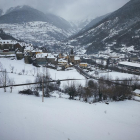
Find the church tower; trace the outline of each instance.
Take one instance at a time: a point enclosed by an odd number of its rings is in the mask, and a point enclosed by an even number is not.
[[[74,64],[74,57],[73,48],[71,49],[70,58],[70,62]]]

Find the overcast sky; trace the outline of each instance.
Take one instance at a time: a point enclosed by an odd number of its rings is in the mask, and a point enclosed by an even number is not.
[[[0,8],[6,10],[4,9],[8,9],[8,8],[20,5],[28,5],[33,7],[43,12],[48,12],[59,15],[67,20],[76,20],[83,19],[88,16],[95,18],[97,17],[116,10],[121,7],[130,0],[0,0]]]

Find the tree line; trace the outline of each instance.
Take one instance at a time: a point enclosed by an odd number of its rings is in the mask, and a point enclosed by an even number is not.
[[[89,80],[86,86],[78,85],[75,84],[77,83],[72,82],[66,85],[64,91],[64,92],[69,94],[69,98],[71,99],[75,99],[77,96],[80,101],[81,99],[86,102],[91,98],[93,100],[90,102],[107,101],[118,101],[126,99],[131,99],[132,97],[132,91],[136,89],[136,88],[140,88],[140,83],[139,85],[138,78],[135,76],[131,78],[127,78],[122,80],[118,79],[118,78],[114,80],[114,82],[113,83],[111,78],[109,79],[105,77],[98,78],[100,79],[98,80]]]

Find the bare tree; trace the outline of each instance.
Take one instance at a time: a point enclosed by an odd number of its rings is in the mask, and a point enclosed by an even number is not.
[[[15,67],[10,65],[11,74],[12,72],[13,74],[14,69],[14,68]]]
[[[13,86],[15,83],[14,79],[12,78],[10,79],[9,80],[9,85],[12,85],[10,87],[11,91],[10,92],[12,93]]]
[[[37,86],[36,84],[34,88],[37,90],[40,89],[38,90],[42,90],[42,86],[44,89],[44,95],[45,97],[49,97],[51,95],[49,93],[52,87],[53,87],[55,86],[49,83],[50,77],[49,73],[47,69],[48,68],[43,68],[43,72],[45,73],[41,74],[38,74],[38,77],[36,77],[35,82],[38,82]],[[42,85],[43,83],[43,87]]]
[[[24,76],[25,70],[25,69],[22,69],[22,73]]]
[[[50,96],[49,91],[50,93],[49,85],[50,87],[50,83],[48,82],[50,79],[50,75],[48,71],[47,67],[45,67],[45,72],[44,70],[45,73],[43,77],[44,79],[44,86],[45,90],[44,91],[44,95],[45,97],[49,97]]]
[[[87,99],[93,95],[91,89],[89,87],[85,87],[85,94],[83,94],[84,99],[87,103]]]
[[[133,75],[135,76],[132,77],[133,81],[133,90],[137,89],[139,86],[139,81],[138,83],[139,79],[138,76]]]
[[[68,82],[68,85],[65,86],[65,92],[69,94],[70,98],[69,96],[69,99],[74,99],[74,96],[78,95],[77,94],[76,86],[74,81],[72,81],[70,82],[72,83]]]
[[[8,84],[9,80],[8,73],[7,75],[6,69],[0,73],[0,83],[3,87],[4,85],[4,92],[6,92],[6,85]]]
[[[81,97],[85,94],[85,90],[82,86],[81,84],[80,84],[77,89],[77,93],[79,97],[79,100],[81,100]]]

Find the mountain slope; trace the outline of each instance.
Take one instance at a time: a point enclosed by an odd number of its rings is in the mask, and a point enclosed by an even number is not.
[[[81,33],[85,31],[86,30],[87,30],[98,23],[99,22],[111,14],[107,14],[102,16],[101,16],[94,19],[89,22],[80,32]]]
[[[7,10],[6,14],[0,17],[0,23],[6,23],[10,24],[17,23],[29,22],[36,21],[41,21],[50,23],[58,27],[58,28],[65,29],[65,30],[71,28],[70,23],[65,20],[64,19],[49,13],[45,14],[44,13],[37,10],[28,6],[24,5],[25,6],[18,6],[14,8],[13,7]]]
[[[6,33],[10,33],[13,37],[32,43],[35,45],[50,45],[58,43],[63,40],[67,38],[73,34],[76,30],[72,28],[70,24],[64,19],[60,17],[49,13],[45,14],[35,9],[28,6],[18,6],[13,8],[8,9],[6,13],[0,17],[0,28],[2,28]]]
[[[16,39],[10,35],[5,33],[5,31],[4,33],[2,29],[0,29],[0,38],[3,40],[18,40]]]
[[[104,19],[99,22],[87,30],[86,30],[82,33],[79,34],[74,37],[73,38],[75,44],[77,43],[81,45],[86,45],[87,47],[87,53],[94,53],[99,51],[100,50],[104,50],[108,47],[114,51],[118,51],[122,46],[131,47],[129,46],[134,46],[134,49],[138,49],[140,50],[139,46],[140,42],[140,0],[132,0],[130,1],[122,7],[108,16]]]

